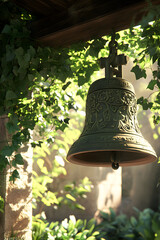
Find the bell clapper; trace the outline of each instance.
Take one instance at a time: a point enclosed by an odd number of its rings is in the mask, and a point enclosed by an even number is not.
[[[119,167],[119,163],[117,163],[113,162],[112,164],[112,168],[115,170],[117,170]]]
[[[111,153],[111,157],[112,167],[115,171],[116,170],[119,168],[119,164],[116,158],[116,151],[114,151]]]

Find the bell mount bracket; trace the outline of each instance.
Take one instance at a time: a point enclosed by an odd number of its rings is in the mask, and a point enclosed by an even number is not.
[[[105,68],[105,78],[108,79],[112,78],[115,74],[116,76],[117,77],[122,77],[122,65],[126,65],[127,63],[127,59],[125,55],[123,54],[117,55],[117,50],[118,44],[115,39],[115,33],[113,33],[111,39],[111,41],[109,43],[109,55],[106,59],[106,57],[100,58],[100,68]]]

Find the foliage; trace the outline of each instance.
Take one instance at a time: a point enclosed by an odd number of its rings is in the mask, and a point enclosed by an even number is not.
[[[151,68],[152,74],[152,78],[149,82],[147,88],[151,91],[147,98],[142,96],[138,100],[138,104],[142,105],[144,111],[150,109],[153,113],[153,118],[154,124],[158,124],[160,121],[160,115],[159,117],[160,111],[160,47],[159,49],[160,41],[160,6],[151,6],[150,10],[147,15],[143,17],[138,27],[133,27],[125,31],[121,35],[119,48],[126,54],[134,59],[134,65],[131,72],[135,73],[136,79],[138,80],[142,78],[146,78],[147,76],[146,70]],[[156,69],[153,69],[153,64],[156,64]]]
[[[85,179],[79,180],[79,183],[74,182],[66,184],[63,189],[57,192],[57,190],[53,191],[54,190],[50,189],[49,184],[53,185],[54,182],[57,177],[61,174],[66,174],[66,169],[62,166],[55,160],[54,161],[54,165],[52,171],[49,172],[45,166],[44,168],[44,160],[42,159],[38,159],[37,163],[39,164],[41,172],[43,173],[43,175],[39,175],[35,172],[32,174],[34,175],[33,180],[33,188],[32,192],[33,196],[33,208],[37,208],[37,205],[40,201],[40,214],[44,209],[44,207],[48,206],[52,206],[56,208],[58,207],[56,206],[60,206],[63,204],[67,205],[73,209],[77,208],[81,209],[85,209],[82,205],[77,202],[78,198],[85,198],[87,193],[91,191],[92,185],[88,178],[87,177],[83,178]]]
[[[85,239],[92,240],[92,239],[101,240],[156,240],[160,239],[160,212],[155,212],[151,209],[147,209],[140,211],[135,208],[136,214],[137,212],[137,217],[133,217],[129,218],[122,214],[117,216],[113,210],[114,209],[110,209],[110,213],[100,212],[100,216],[103,222],[97,225],[93,219],[88,222],[88,224],[86,220],[77,220],[77,222],[73,216],[71,216],[69,222],[66,218],[62,223],[57,223],[59,222],[49,224],[43,219],[36,219],[35,222],[33,218],[33,240],[50,239],[56,239],[54,240],[63,239]]]
[[[103,37],[99,39],[94,39],[87,42],[75,44],[69,48],[54,49],[54,48],[37,46],[31,37],[29,28],[30,22],[34,16],[19,8],[11,1],[1,1],[0,15],[1,21],[0,27],[1,31],[0,44],[1,44],[0,55],[0,115],[7,115],[9,120],[6,126],[9,134],[12,134],[12,143],[9,142],[0,153],[0,170],[3,171],[8,164],[12,169],[12,175],[10,180],[14,181],[19,175],[16,166],[23,163],[21,157],[16,155],[19,148],[28,141],[32,142],[33,147],[41,145],[41,140],[34,142],[32,139],[31,132],[37,125],[43,140],[47,142],[54,142],[58,130],[63,131],[68,126],[69,118],[69,110],[75,109],[74,95],[78,95],[84,97],[91,81],[90,78],[93,73],[99,69],[98,62],[98,58],[102,56],[107,56],[108,52],[108,41],[111,37]],[[146,69],[149,63],[157,62],[158,69],[153,72],[153,77],[148,85],[151,92],[150,96],[146,98],[142,96],[137,102],[143,106],[144,110],[149,109],[153,112],[154,124],[159,123],[160,119],[159,113],[160,109],[160,97],[159,68],[160,62],[159,58],[160,54],[159,43],[160,43],[159,32],[160,27],[159,14],[160,16],[159,6],[154,7],[149,4],[149,13],[143,17],[140,28],[135,27],[116,35],[119,45],[119,49],[129,56],[134,58],[134,66],[132,70],[135,74],[137,79],[142,77],[146,77]],[[77,90],[69,95],[67,90],[70,85],[76,86]],[[155,20],[153,23],[149,22]]]
[[[101,211],[101,216],[103,220],[101,224],[96,227],[96,229],[100,232],[99,236],[105,238],[103,239],[118,240],[122,240],[120,239],[127,240],[158,240],[160,237],[160,212],[154,212],[154,211],[150,209],[146,209],[142,211],[142,212],[135,208],[136,214],[137,212],[137,218],[133,217],[133,215],[129,220],[125,215],[121,214],[123,215],[116,216],[115,212],[111,209],[110,210],[110,214],[105,213]]]
[[[59,240],[57,239],[66,240],[86,240],[84,239],[91,240],[96,240],[96,235],[98,235],[98,232],[96,231],[93,232],[94,226],[94,220],[90,220],[88,223],[86,220],[78,220],[76,221],[75,217],[72,215],[68,221],[68,219],[64,219],[61,223],[57,222],[52,222],[51,224],[47,223],[44,219],[38,219],[36,218],[33,222],[32,239],[35,240]]]
[[[82,86],[85,82],[90,81],[90,77],[94,71],[98,69],[98,64],[96,64],[96,57],[98,49],[93,53],[92,59],[88,52],[90,48],[97,40],[95,40],[91,43],[86,43],[76,46],[71,49],[55,49],[47,47],[37,47],[30,37],[30,33],[28,29],[29,14],[27,18],[23,17],[20,10],[16,7],[16,14],[14,4],[6,1],[2,3],[2,8],[10,13],[7,20],[7,24],[3,26],[0,39],[1,47],[1,52],[0,80],[1,88],[0,92],[1,96],[0,101],[0,115],[8,115],[9,119],[6,127],[10,135],[12,133],[12,143],[5,147],[0,156],[2,164],[0,166],[1,171],[9,164],[14,169],[18,163],[15,158],[13,153],[19,149],[23,144],[31,139],[31,132],[37,124],[39,127],[39,132],[47,142],[53,142],[55,137],[56,131],[65,129],[69,121],[69,110],[74,108],[74,94],[69,95],[66,88],[71,84]],[[14,181],[18,174],[14,171],[10,180]],[[41,141],[36,142],[32,142],[32,146],[40,145]],[[84,95],[83,90],[76,93],[82,96]],[[46,131],[50,126],[50,132]]]
[[[3,213],[4,211],[4,200],[0,195],[0,212]]]
[[[59,181],[67,174],[66,163],[65,159],[70,146],[73,142],[80,134],[80,130],[83,126],[84,114],[83,110],[83,102],[80,97],[76,97],[76,100],[78,100],[79,105],[79,109],[75,114],[75,110],[70,112],[70,121],[69,126],[71,127],[65,129],[64,132],[56,132],[56,137],[54,140],[54,144],[46,142],[47,143],[43,142],[40,147],[37,146],[34,150],[33,158],[34,160],[34,168],[37,170],[33,172],[33,187],[32,191],[33,197],[33,208],[40,211],[39,212],[41,215],[42,211],[46,211],[48,207],[52,206],[56,209],[65,204],[66,205],[73,209],[77,208],[82,210],[86,209],[78,201],[87,197],[87,193],[91,192],[92,184],[90,180],[86,177],[83,179],[75,181],[76,180],[69,181],[61,186],[61,189],[59,186]],[[34,138],[40,138],[37,135],[37,130],[34,133]],[[68,90],[71,88],[69,86]],[[70,89],[73,90],[73,87]],[[82,108],[80,108],[81,104]]]

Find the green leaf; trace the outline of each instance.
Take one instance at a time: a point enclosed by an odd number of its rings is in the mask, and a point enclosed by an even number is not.
[[[12,161],[12,166],[15,167],[17,167],[16,164],[15,160]]]
[[[9,163],[8,159],[4,156],[0,155],[0,171],[2,171],[7,167],[5,166],[9,165]]]
[[[143,77],[146,78],[146,73],[145,69],[142,69],[137,65],[133,67],[131,71],[131,72],[135,73],[136,79],[137,80]]]
[[[153,218],[152,221],[152,228],[155,233],[159,232],[160,230],[160,215],[158,211],[157,213],[155,213]]]
[[[9,90],[8,90],[6,94],[6,100],[10,100],[18,98],[17,97],[17,96],[13,91]]]
[[[64,121],[66,124],[70,124],[69,123],[70,118],[65,118]]]
[[[160,116],[155,116],[154,114],[153,119],[154,124],[158,124],[160,121]]]
[[[13,146],[5,146],[1,151],[1,155],[6,156],[11,156],[14,151],[14,150]]]
[[[35,77],[36,76],[32,74],[28,74],[28,79],[31,83]]]
[[[70,81],[68,82],[64,85],[63,85],[62,89],[65,90],[66,90],[66,88],[72,83]]]
[[[109,208],[110,212],[110,216],[112,221],[116,218],[116,214],[114,210],[111,208]]]
[[[73,184],[68,185],[70,184],[66,185],[65,184],[64,189],[65,191],[69,191],[73,190],[74,186]]]
[[[144,98],[145,97],[141,97],[137,100],[137,104],[141,104],[142,106]]]
[[[66,197],[71,200],[75,202],[76,200],[72,195],[68,194],[66,194]]]
[[[34,49],[31,45],[28,51],[29,55],[32,57],[34,57],[36,53],[35,48]]]
[[[41,146],[43,143],[43,141],[38,141],[36,142],[32,142],[31,145],[34,149],[36,147],[41,147]]]
[[[160,81],[157,81],[157,85],[160,89]]]
[[[134,225],[134,228],[137,224],[137,222],[136,218],[132,216],[130,220],[133,227]]]
[[[109,220],[109,214],[102,211],[100,211],[100,215],[101,215],[103,219],[108,220]]]
[[[15,160],[16,164],[23,165],[24,164],[23,157],[22,158],[21,154],[16,154],[15,156]]]
[[[0,212],[3,213],[4,211],[4,200],[0,195]]]
[[[81,205],[77,203],[76,202],[75,207],[82,210],[86,210],[84,209],[86,208]]]
[[[138,99],[137,102],[137,103],[142,105],[143,109],[143,110],[147,110],[152,108],[153,104],[153,103],[148,101],[148,99],[145,99],[142,97]]]
[[[93,236],[91,236],[86,239],[88,240],[95,240],[97,239]]]
[[[7,25],[5,25],[2,31],[2,33],[8,34],[10,31],[11,30],[11,26]]]
[[[78,76],[78,86],[81,86],[86,83],[86,80],[84,76]]]
[[[156,85],[157,81],[155,80],[151,80],[148,85],[147,88],[150,88],[148,89],[153,90],[155,85]]]
[[[13,184],[17,178],[20,178],[19,172],[16,170],[15,169],[9,179],[9,181],[13,181]]]
[[[6,126],[9,133],[10,134],[14,133],[19,130],[18,124],[18,120],[15,118],[11,120],[8,121],[10,122],[7,122]]]
[[[15,55],[16,53],[17,58],[22,57],[24,53],[24,49],[21,47],[17,48],[15,51]]]
[[[135,236],[135,234],[132,233],[124,235],[125,239],[127,238],[128,240],[128,238],[132,240],[132,239],[136,239],[134,238]]]

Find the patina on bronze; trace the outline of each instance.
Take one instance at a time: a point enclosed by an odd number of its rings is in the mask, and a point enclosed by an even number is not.
[[[102,58],[100,61],[101,67],[105,69],[105,77],[94,82],[90,87],[87,98],[86,107],[86,117],[83,131],[79,138],[71,147],[68,153],[67,158],[70,162],[83,165],[94,166],[102,166],[111,167],[117,170],[119,166],[131,166],[149,163],[155,161],[157,157],[155,152],[152,147],[143,137],[140,131],[137,120],[137,103],[134,89],[131,83],[121,78],[122,76],[122,64],[126,64],[126,57],[123,55],[117,55],[117,47],[116,43],[113,39],[110,43],[110,54],[108,58]]]

